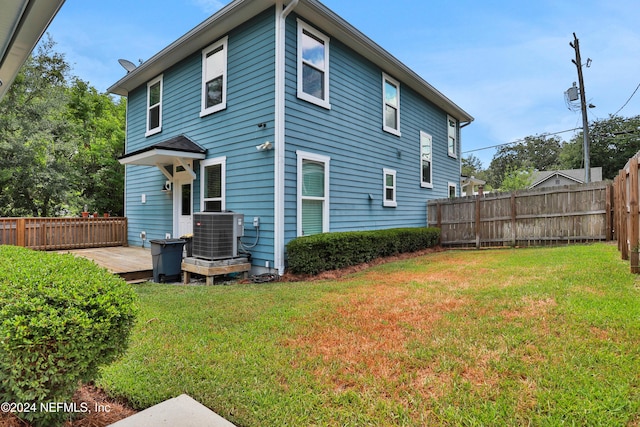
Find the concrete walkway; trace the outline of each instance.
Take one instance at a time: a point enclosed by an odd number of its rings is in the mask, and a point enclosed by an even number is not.
[[[158,404],[136,414],[110,425],[109,427],[173,427],[177,426],[184,427],[237,427],[187,395],[183,394]]]

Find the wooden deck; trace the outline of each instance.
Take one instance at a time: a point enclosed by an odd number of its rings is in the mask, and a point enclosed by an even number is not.
[[[153,266],[150,248],[130,247],[119,246],[121,247],[109,247],[85,249],[57,251],[60,253],[70,253],[82,257],[90,259],[115,274],[119,275],[128,281],[141,281],[153,278]]]

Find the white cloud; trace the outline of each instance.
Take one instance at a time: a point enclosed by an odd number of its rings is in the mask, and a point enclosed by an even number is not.
[[[230,1],[216,0],[194,0],[194,4],[208,14],[212,14],[216,12],[226,5]]]

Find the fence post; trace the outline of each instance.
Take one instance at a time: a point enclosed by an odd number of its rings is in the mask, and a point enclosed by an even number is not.
[[[517,242],[516,223],[517,216],[516,207],[516,193],[515,191],[511,193],[511,199],[510,208],[511,212],[512,238],[512,244],[515,248]]]
[[[26,222],[25,218],[17,218],[16,225],[16,246],[25,247],[26,245]]]
[[[634,156],[630,161],[629,170],[629,181],[630,186],[629,197],[629,232],[630,266],[632,273],[638,273],[640,270],[638,263],[639,259],[639,249],[638,245],[639,235],[639,219],[638,168],[638,158]]]
[[[612,184],[606,186],[605,191],[605,208],[606,212],[605,216],[606,238],[605,236],[606,241],[611,241],[613,237],[613,233],[612,232],[613,228],[612,217]]]
[[[621,251],[622,259],[629,260],[628,233],[628,222],[629,214],[628,210],[627,187],[628,183],[626,170],[621,170],[621,207],[623,210],[623,215],[621,223]]]
[[[474,196],[476,197],[475,204],[475,219],[476,249],[480,249],[481,245],[480,227],[481,219],[481,203],[480,196]]]

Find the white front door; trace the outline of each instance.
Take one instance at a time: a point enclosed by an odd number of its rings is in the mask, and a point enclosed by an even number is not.
[[[192,210],[193,206],[192,189],[192,181],[187,182],[179,182],[174,184],[175,186],[174,190],[175,194],[174,204],[176,205],[177,223],[177,229],[174,230],[174,237],[178,238],[187,234],[193,234],[193,221]]]
[[[185,235],[193,233],[193,178],[187,173],[183,173],[184,168],[177,167],[174,174],[173,187],[174,223],[173,238],[178,238]]]

